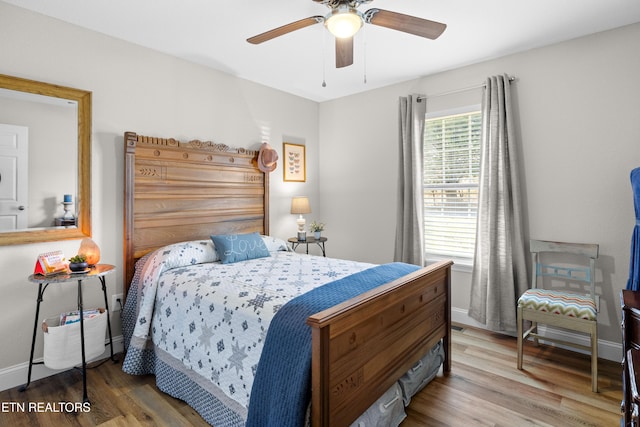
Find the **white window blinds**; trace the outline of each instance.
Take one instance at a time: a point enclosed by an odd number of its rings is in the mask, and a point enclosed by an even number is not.
[[[478,185],[480,158],[481,114],[478,110],[470,113],[458,114],[426,119],[424,145],[424,202],[425,254],[430,255],[450,257],[461,259],[472,259],[474,254],[475,237],[478,197]]]

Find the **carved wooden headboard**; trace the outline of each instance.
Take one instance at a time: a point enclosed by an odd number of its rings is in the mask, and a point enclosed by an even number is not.
[[[187,142],[181,142],[172,138],[159,138],[142,136],[132,132],[125,132],[124,236],[124,289],[125,295],[133,277],[135,261],[147,253],[168,244],[191,240],[208,239],[211,234],[240,233],[257,232],[268,235],[269,187],[268,175],[257,169],[257,151],[231,148],[223,144],[195,140]]]

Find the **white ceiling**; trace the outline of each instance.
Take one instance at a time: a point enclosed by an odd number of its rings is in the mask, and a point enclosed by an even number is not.
[[[321,23],[257,45],[246,43],[246,38],[306,17],[328,14],[328,7],[309,0],[3,0],[8,3],[25,8],[197,63],[252,81],[319,102],[344,96],[482,61],[633,23],[640,22],[640,0],[535,0],[531,1],[505,0],[375,0],[358,8],[362,12],[374,7],[446,23],[448,27],[436,41],[368,24],[354,37],[354,65],[341,69],[335,69],[334,40]]]

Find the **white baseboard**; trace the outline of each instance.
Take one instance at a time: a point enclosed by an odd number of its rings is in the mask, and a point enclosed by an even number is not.
[[[29,361],[0,370],[0,391],[9,389],[26,384],[28,376]],[[42,364],[33,365],[32,369],[31,382],[66,371],[64,370],[55,370],[48,368]],[[114,354],[123,352],[124,348],[123,339],[123,335],[113,337]],[[110,357],[110,350],[108,340],[106,340],[105,352],[93,360],[98,360]],[[42,358],[33,360],[35,362],[42,362]]]
[[[540,325],[539,332],[541,335],[556,339],[561,339],[569,342],[573,342],[587,346],[590,346],[590,341],[588,336],[560,329],[557,329]],[[622,343],[606,341],[598,339],[598,357],[604,359],[616,362],[622,361]],[[486,326],[469,317],[467,311],[459,308],[452,308],[452,321],[459,324],[482,329],[486,329]],[[574,351],[583,352],[577,349],[569,347],[564,347]],[[548,341],[548,344],[563,347],[562,345],[552,343]],[[515,337],[517,334],[509,334]]]

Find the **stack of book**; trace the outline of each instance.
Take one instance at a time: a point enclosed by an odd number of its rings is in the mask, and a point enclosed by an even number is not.
[[[79,311],[73,311],[69,312],[60,314],[60,326],[75,323],[80,321]],[[90,309],[88,310],[83,310],[83,321],[97,316],[101,314],[100,309]]]

